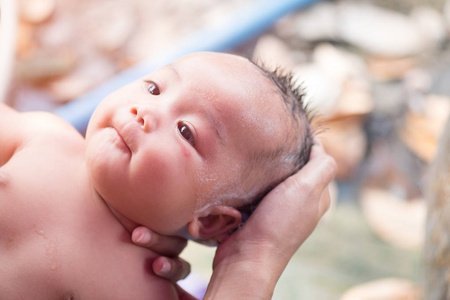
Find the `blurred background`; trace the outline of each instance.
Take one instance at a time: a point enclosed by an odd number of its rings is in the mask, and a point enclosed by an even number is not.
[[[450,112],[450,0],[337,0],[320,1],[287,14],[269,28],[227,51],[262,61],[268,66],[279,67],[292,71],[305,88],[309,105],[316,116],[315,123],[324,146],[338,163],[338,175],[332,186],[332,207],[311,237],[295,255],[278,285],[273,299],[365,299],[380,294],[379,299],[422,299],[422,253],[426,207],[425,199],[428,167],[435,155],[437,143]],[[248,6],[259,4],[257,0],[18,0],[10,7],[7,0],[3,0],[1,8],[0,45],[0,98],[20,111],[35,110],[52,111],[80,97],[119,73],[143,61],[158,57],[176,48],[185,37],[225,22]],[[208,281],[214,249],[190,243],[182,256],[192,263],[193,274],[184,284],[194,292],[201,293]],[[13,14],[16,7],[17,19]]]

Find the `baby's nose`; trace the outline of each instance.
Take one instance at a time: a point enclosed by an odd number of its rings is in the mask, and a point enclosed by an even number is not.
[[[134,116],[135,119],[143,130],[146,132],[150,132],[150,131],[154,130],[155,124],[155,120],[149,112],[142,108],[133,107],[130,111]]]

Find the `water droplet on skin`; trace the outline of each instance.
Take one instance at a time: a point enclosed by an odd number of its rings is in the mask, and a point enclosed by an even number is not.
[[[50,262],[50,268],[53,272],[54,271],[59,267],[60,263],[58,259],[58,252],[57,245],[56,241],[52,240],[49,240],[46,246],[46,254],[49,258]]]

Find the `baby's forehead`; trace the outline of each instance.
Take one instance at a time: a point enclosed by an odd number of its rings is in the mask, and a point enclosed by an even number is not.
[[[269,110],[275,106],[279,106],[283,101],[279,88],[260,67],[244,57],[229,54],[219,53],[207,53],[197,53],[186,56],[166,66],[165,69],[172,79],[179,79],[188,84],[189,88],[203,94],[207,94],[210,101],[217,104],[223,104],[231,106],[236,106],[236,101],[241,102],[241,108],[249,113],[256,114]],[[226,102],[224,100],[236,100]]]
[[[264,74],[259,67],[248,59],[244,57],[236,55],[224,53],[204,52],[196,53],[185,56],[167,65],[166,67],[180,68],[188,67],[190,71],[197,72],[204,74],[217,73],[223,76],[227,74],[239,77],[244,76],[251,79],[261,79],[260,75]]]

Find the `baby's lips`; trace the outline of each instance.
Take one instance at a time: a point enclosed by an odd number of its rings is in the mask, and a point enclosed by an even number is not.
[[[143,137],[142,135],[145,133],[140,124],[133,119],[131,119],[126,122],[124,122],[122,126],[119,127],[122,128],[118,130],[131,153],[135,153],[138,149],[139,145],[139,141],[141,141]]]
[[[123,136],[118,129],[114,128],[113,129],[117,135],[117,139],[115,142],[116,146],[123,150],[123,151],[131,154],[131,150],[128,145]]]

